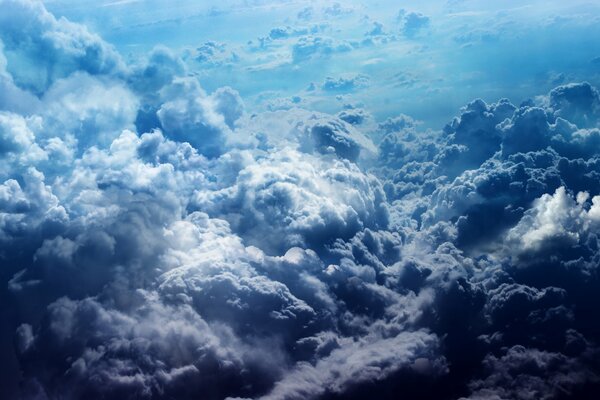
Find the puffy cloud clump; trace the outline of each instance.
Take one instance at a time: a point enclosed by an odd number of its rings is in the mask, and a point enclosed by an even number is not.
[[[256,147],[262,150],[269,150],[285,148],[295,149],[303,153],[312,154],[332,155],[338,158],[360,164],[376,157],[378,150],[368,133],[357,127],[344,119],[346,114],[336,116],[297,108],[292,108],[288,110],[279,110],[253,115],[249,118],[241,118],[238,122],[239,128],[231,137],[230,144],[240,149],[251,147]]]
[[[231,65],[239,60],[239,56],[235,52],[228,50],[225,44],[213,41],[207,41],[196,48],[191,52],[191,56],[196,62],[209,67],[218,67]]]
[[[361,108],[350,106],[348,106],[343,109],[345,110],[340,111],[337,115],[340,119],[352,125],[360,125],[372,119],[372,117],[369,112]]]
[[[70,77],[58,81],[48,89],[43,98],[45,108],[43,113],[44,125],[40,132],[41,137],[48,131],[54,134],[58,132],[62,135],[61,140],[72,136],[76,140],[80,151],[93,145],[98,146],[107,146],[115,139],[119,132],[125,129],[133,129],[139,102],[130,90],[120,82],[98,79],[86,74],[74,74]]]
[[[10,173],[12,169],[34,164],[48,158],[48,155],[36,142],[34,131],[38,121],[35,119],[29,119],[15,113],[3,111],[0,114],[0,154],[6,166],[2,172],[4,176]]]
[[[572,122],[581,128],[598,127],[598,117],[600,114],[600,96],[598,90],[587,82],[578,84],[574,83],[561,86],[554,89],[549,93],[548,100],[548,104],[556,117],[560,117]]]
[[[94,75],[99,74],[104,75],[121,74],[125,67],[118,53],[98,36],[92,33],[84,26],[73,23],[63,18],[58,19],[48,12],[40,2],[25,0],[3,0],[1,4],[3,11],[0,21],[0,34],[4,49],[5,56],[8,60],[7,69],[17,86],[39,94],[43,93],[58,79],[64,78],[75,72],[81,71]],[[45,56],[40,58],[41,53]]]
[[[598,90],[586,83],[567,84],[518,107],[503,99],[490,104],[474,99],[442,130],[425,129],[406,114],[377,123],[368,110],[348,106],[335,116],[295,107],[259,113],[234,89],[225,86],[207,93],[187,68],[190,54],[202,62],[219,64],[225,51],[216,44],[183,55],[159,46],[144,59],[127,66],[113,48],[82,26],[50,15],[38,1],[1,1],[0,87],[8,89],[0,95],[0,351],[7,359],[0,381],[0,397],[33,399],[126,398],[191,398],[338,399],[345,398],[504,399],[590,399],[600,388],[598,356],[600,291],[598,224],[600,220],[600,176]],[[272,41],[299,35],[293,56],[297,62],[351,48],[345,43],[284,29],[271,31]],[[427,16],[403,13],[404,35],[415,38],[428,22]],[[333,16],[346,11],[336,4],[324,11]],[[344,90],[348,82],[331,80],[331,89]]]
[[[47,323],[31,337],[30,325],[21,325],[17,332],[24,362],[31,361],[25,372],[33,376],[25,381],[25,393],[32,397],[50,398],[56,396],[68,398],[134,396],[140,398],[169,397],[188,398],[200,393],[211,398],[219,398],[228,394],[245,394],[250,386],[254,390],[266,376],[273,373],[262,356],[267,349],[241,344],[225,326],[210,326],[189,307],[179,304],[175,307],[166,306],[152,293],[140,291],[131,295],[133,304],[125,311],[101,303],[97,300],[89,298],[77,301],[61,298],[48,307]],[[45,371],[36,370],[35,358],[44,360]],[[271,351],[271,366],[274,370],[280,360]],[[253,359],[262,359],[260,364],[253,366]]]
[[[371,140],[359,131],[350,126],[346,123],[329,117],[314,117],[307,121],[300,142],[300,149],[305,152],[311,153],[315,151],[322,154],[334,153],[340,158],[355,162],[361,157],[365,159],[373,156],[378,152]]]
[[[545,194],[540,198],[535,200],[533,206],[525,215],[517,225],[508,232],[508,240],[517,241],[524,251],[542,251],[544,246],[571,246],[579,242],[581,233],[589,229],[590,223],[596,219],[591,217],[596,216],[599,210],[594,206],[587,212],[583,209],[582,204],[577,204],[573,198],[567,194],[564,187],[559,187],[553,195]],[[578,198],[582,203],[588,197],[587,193],[579,193]],[[600,197],[594,196],[594,205],[600,201]]]
[[[411,12],[401,9],[398,14],[397,19],[400,25],[400,28],[403,35],[409,38],[413,38],[416,36],[430,24],[430,18],[422,13],[416,12]]]
[[[490,355],[484,360],[484,365],[489,374],[485,379],[475,381],[470,385],[474,392],[468,399],[498,399],[509,398],[522,400],[529,399],[551,399],[564,397],[571,398],[586,397],[593,389],[588,386],[588,382],[597,382],[598,377],[589,374],[585,367],[579,360],[568,357],[562,354],[542,351],[535,349],[529,349],[522,346],[515,346],[507,350],[505,354],[499,357]],[[588,358],[594,356],[590,354]]]
[[[421,332],[415,333],[405,333],[389,339],[379,339],[372,343],[355,343],[340,350],[334,350],[331,355],[319,361],[316,365],[306,364],[301,364],[275,386],[273,391],[260,399],[303,398],[315,398],[328,395],[342,395],[354,385],[359,385],[366,382],[383,379],[401,369],[423,371],[432,370],[443,371],[443,364],[427,358],[429,349],[435,346],[433,337]]]
[[[163,95],[165,100],[156,113],[161,126],[167,136],[175,140],[188,142],[208,157],[214,157],[219,155],[223,152],[227,136],[233,127],[234,122],[240,117],[243,111],[243,105],[239,96],[236,92],[229,88],[220,89],[211,96],[206,95],[195,79],[178,79],[164,89]]]
[[[318,56],[327,56],[336,53],[341,53],[350,51],[354,48],[350,43],[343,41],[339,41],[330,37],[322,36],[307,35],[299,38],[292,46],[292,60],[296,63],[302,62]]]
[[[349,238],[364,227],[375,228],[387,226],[388,217],[383,190],[375,177],[364,173],[355,165],[346,160],[339,160],[330,157],[314,156],[290,150],[283,150],[257,158],[255,162],[240,171],[234,185],[215,191],[197,191],[194,207],[211,215],[228,219],[249,243],[274,250],[281,251],[292,246],[307,246],[318,249],[338,238]]]
[[[334,92],[347,92],[366,87],[369,83],[369,76],[359,74],[354,76],[343,76],[336,79],[331,77],[327,77],[321,87],[323,91]]]

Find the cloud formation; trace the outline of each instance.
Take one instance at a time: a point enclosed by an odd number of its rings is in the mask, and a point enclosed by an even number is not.
[[[429,17],[421,13],[417,12],[408,11],[401,9],[398,14],[397,19],[400,25],[400,29],[403,35],[409,38],[413,38],[429,25],[430,21]]]
[[[2,261],[0,296],[0,348],[9,365],[2,377],[1,397],[33,399],[126,398],[288,399],[397,398],[397,394],[428,399],[589,399],[600,387],[598,306],[600,281],[598,273],[600,208],[599,91],[587,82],[563,85],[518,106],[505,99],[489,104],[478,98],[468,104],[442,130],[424,129],[419,121],[402,114],[377,123],[367,109],[349,106],[335,116],[295,107],[276,111],[256,111],[235,89],[226,86],[206,91],[177,52],[158,46],[143,60],[126,63],[110,45],[80,25],[52,16],[41,3],[27,0],[2,0],[0,83],[12,96],[0,94],[0,254]],[[352,48],[329,38],[301,33],[292,52],[296,62]],[[221,65],[224,48],[210,41],[193,53],[197,62]],[[326,79],[321,90],[342,91],[365,84],[365,75]],[[428,16],[402,13],[403,35],[414,38],[429,22]],[[336,3],[323,11],[332,17],[355,12]],[[291,36],[286,28],[270,32],[272,41]],[[299,17],[311,18],[307,9]]]

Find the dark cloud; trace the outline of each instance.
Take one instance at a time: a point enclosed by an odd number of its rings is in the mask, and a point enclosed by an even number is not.
[[[600,95],[597,89],[592,86],[588,83],[583,83],[579,84],[570,84],[561,86],[554,89],[550,92],[548,102],[556,117],[560,117],[570,121],[581,128],[594,127],[598,127],[598,118],[600,114]]]
[[[364,123],[372,118],[370,114],[365,109],[353,107],[345,107],[345,109],[341,111],[337,114],[338,118],[352,125],[360,125]]]
[[[490,374],[484,379],[475,381],[470,385],[474,392],[468,399],[498,399],[509,398],[522,400],[529,399],[576,398],[586,399],[591,397],[590,387],[586,387],[587,382],[598,382],[598,377],[591,373],[580,360],[567,357],[562,354],[530,349],[520,346],[514,346],[498,357],[491,355],[484,360],[484,367]],[[589,357],[593,357],[590,353]]]

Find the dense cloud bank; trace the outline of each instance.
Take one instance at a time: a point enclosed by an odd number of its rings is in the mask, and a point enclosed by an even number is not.
[[[491,105],[476,99],[441,131],[422,131],[418,122],[404,115],[373,125],[366,110],[348,108],[336,116],[299,109],[249,114],[237,92],[228,86],[207,94],[177,56],[165,48],[156,48],[143,63],[127,65],[113,48],[81,26],[52,16],[37,1],[3,0],[0,21],[0,158],[0,279],[0,349],[4,364],[0,385],[3,398],[48,399],[143,398],[386,399],[591,399],[600,389],[599,250],[600,204],[600,97],[597,89],[584,82],[566,85],[518,106],[505,99]],[[401,12],[404,34],[413,37],[428,24],[427,16]],[[327,90],[341,90],[356,83],[333,79],[324,83]],[[304,43],[295,56],[306,57],[312,45]]]

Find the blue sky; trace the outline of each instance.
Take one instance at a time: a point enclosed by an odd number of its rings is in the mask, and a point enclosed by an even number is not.
[[[232,86],[255,107],[281,106],[297,95],[307,107],[330,112],[338,110],[345,104],[363,104],[380,120],[401,112],[411,115],[433,128],[441,128],[462,105],[478,96],[490,102],[506,97],[518,103],[564,82],[586,80],[596,84],[599,78],[596,57],[600,57],[598,13],[599,5],[584,1],[563,2],[479,1],[370,2],[225,1],[218,4],[186,1],[171,2],[159,1],[74,2],[57,0],[44,2],[48,9],[56,14],[85,24],[115,46],[127,58],[135,61],[159,43],[186,55],[191,73],[197,73],[203,86],[211,91],[226,84]],[[293,46],[306,35],[326,39],[352,48],[302,60],[292,58]],[[368,83],[358,88],[325,93],[319,89],[327,78],[353,77],[360,74],[368,77]],[[193,61],[194,50],[211,40],[223,46],[220,62],[199,64]],[[397,20],[400,10],[419,13],[429,19],[409,37],[402,32],[402,21]],[[271,29],[288,28],[287,37],[280,37],[261,44],[260,39],[268,38]],[[368,36],[377,24],[382,24],[381,32]],[[312,82],[318,89],[307,91]],[[233,61],[229,58],[233,52],[237,57]],[[371,38],[372,44],[362,42]]]

